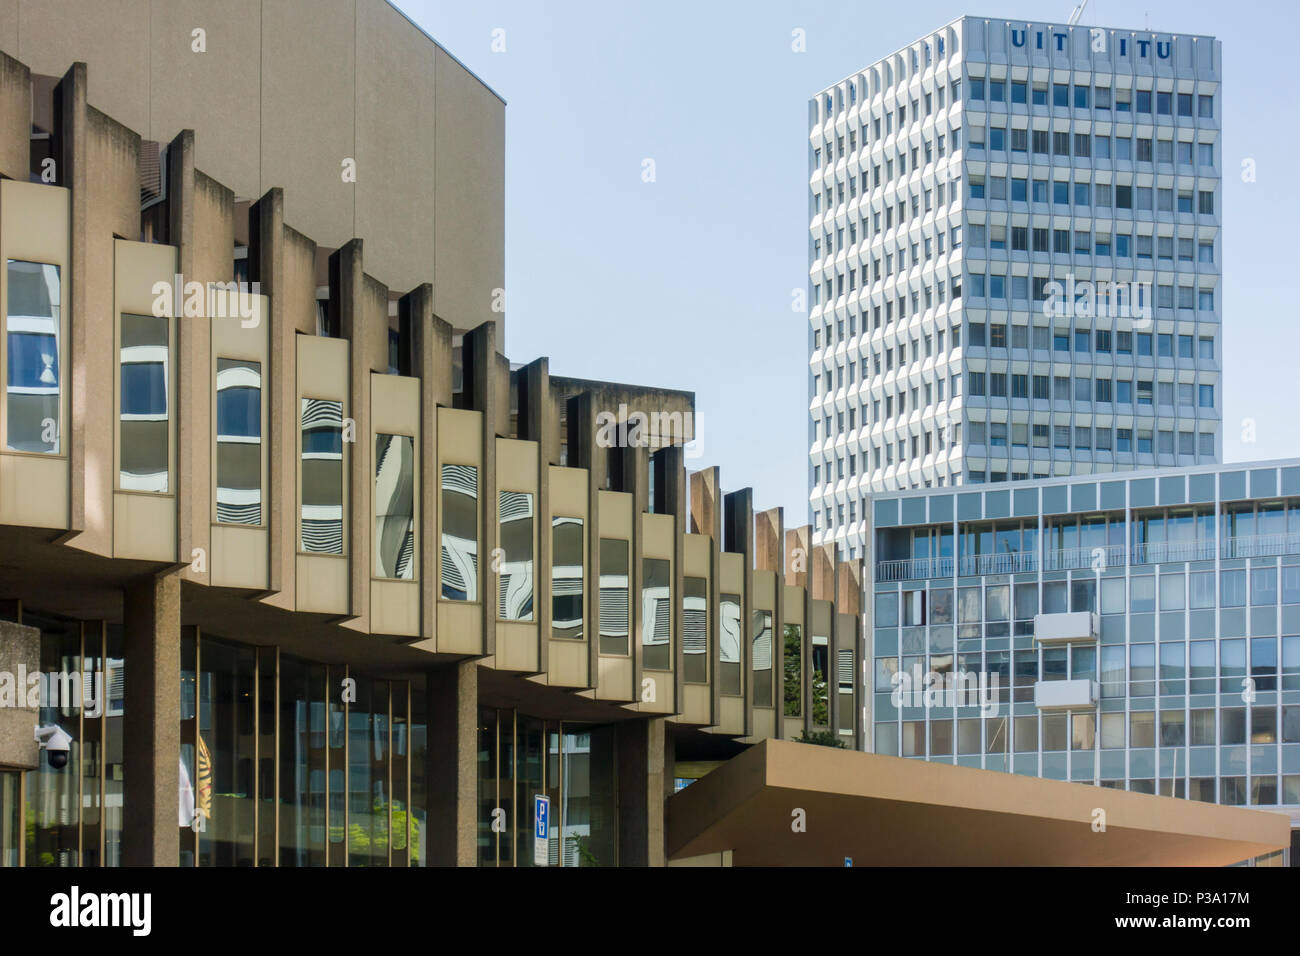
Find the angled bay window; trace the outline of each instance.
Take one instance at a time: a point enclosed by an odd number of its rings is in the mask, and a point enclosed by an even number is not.
[[[473,465],[442,464],[441,472],[441,596],[447,600],[478,601],[478,574],[477,561],[478,539],[478,467]]]
[[[164,493],[169,492],[169,321],[168,317],[122,314],[120,328],[120,487],[124,490]]]
[[[414,443],[412,436],[377,434],[375,440],[374,506],[375,510],[374,573],[377,578],[414,579],[415,534],[414,529]]]
[[[692,683],[708,683],[708,582],[706,578],[689,576],[684,578],[683,611],[683,680]]]
[[[552,560],[551,583],[552,609],[552,638],[581,640],[584,636],[584,564],[583,543],[584,523],[581,517],[552,516]]]
[[[217,427],[216,450],[216,520],[221,523],[260,525],[262,521],[262,475],[261,364],[253,361],[217,359],[216,414]]]
[[[666,559],[645,558],[643,562],[642,611],[642,663],[644,668],[654,670],[669,670],[672,666],[672,629],[671,562]]]
[[[301,402],[301,551],[308,552],[343,555],[343,469],[342,446],[342,405],[340,401],[303,398]]]
[[[630,616],[629,609],[629,542],[622,539],[601,538],[599,561],[599,610],[600,654],[626,656],[629,651]]]
[[[741,624],[741,615],[742,611],[740,595],[732,593],[721,594],[719,621],[720,694],[737,696],[742,693],[741,676],[741,643],[743,639]]]
[[[18,451],[56,454],[60,452],[61,404],[60,272],[58,266],[10,259],[7,263],[6,343],[7,357],[7,424],[6,449]]]
[[[534,495],[526,492],[500,491],[499,499],[500,546],[504,555],[498,576],[498,617],[503,620],[533,621],[533,578],[534,556],[533,535]]]

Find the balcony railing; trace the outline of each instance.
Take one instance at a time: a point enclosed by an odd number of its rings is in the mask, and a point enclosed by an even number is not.
[[[1300,553],[1300,533],[1282,533],[1264,535],[1232,537],[1224,539],[1220,556],[1225,559],[1261,557]]]
[[[1217,551],[1223,560],[1300,554],[1300,532],[1224,538],[1219,543],[1203,540],[1115,545],[1042,551],[1041,562],[1043,571],[1079,570],[1088,569],[1099,571],[1131,564],[1136,565],[1214,560]],[[877,561],[875,580],[879,583],[898,581],[949,578],[957,574],[961,576],[995,575],[1038,571],[1040,557],[1039,550],[955,557],[892,559]]]

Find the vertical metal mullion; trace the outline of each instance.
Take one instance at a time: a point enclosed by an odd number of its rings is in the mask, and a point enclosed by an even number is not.
[[[78,709],[77,718],[78,754],[76,800],[77,854],[78,866],[84,866],[84,823],[85,807],[84,802],[85,780],[85,709],[82,705],[84,701],[85,635],[86,625],[83,621],[78,628],[79,645],[76,667]]]
[[[280,742],[281,684],[281,665],[279,644],[274,646],[274,672],[275,670],[272,744],[274,751],[272,758],[272,791],[273,797],[271,806],[274,844],[271,855],[272,865],[277,868],[280,864],[280,781],[281,777],[279,764],[281,751]]]
[[[345,696],[342,701],[343,707],[343,767],[342,832],[343,836],[342,865],[346,868],[350,866],[350,857],[348,841],[350,832],[350,769],[351,745],[350,736],[350,701]],[[343,665],[344,680],[352,679],[349,665]]]
[[[107,828],[107,806],[106,801],[107,781],[106,768],[108,704],[107,625],[104,621],[98,621],[100,651],[99,658],[102,675],[101,679],[99,709],[101,752],[99,781],[100,823],[98,843],[100,866],[106,866]]]
[[[393,736],[393,719],[394,681],[388,681],[386,698],[388,702],[386,723],[387,735],[386,747],[387,753],[387,761],[385,785],[387,789],[386,827],[385,831],[387,835],[387,865],[391,869],[393,860],[393,831],[392,827],[393,819],[393,769],[394,755],[392,746]]]
[[[195,790],[196,815],[200,817],[202,830],[206,830],[207,823],[206,814],[202,813],[199,802],[200,773],[199,773],[202,707],[201,702],[202,692],[202,665],[201,658],[202,646],[201,631],[196,627],[194,632],[195,650],[195,669],[194,748],[194,771],[192,785]],[[192,827],[193,835],[193,846],[195,857],[195,869],[201,865],[201,858],[200,854],[202,834],[199,830]]]
[[[252,835],[253,849],[251,865],[255,868],[259,865],[260,851],[260,787],[261,719],[260,695],[261,689],[261,648],[254,646],[253,651],[254,660],[252,704],[253,710],[253,752],[252,766],[253,770],[252,791]]]

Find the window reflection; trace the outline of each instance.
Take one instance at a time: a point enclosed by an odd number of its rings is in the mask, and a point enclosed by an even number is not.
[[[784,700],[783,713],[785,717],[799,717],[802,713],[802,627],[797,624],[785,624],[783,636],[783,668]]]
[[[343,472],[342,449],[342,405],[340,401],[303,398],[302,403],[302,457],[301,470],[302,492],[302,518],[301,547],[304,552],[343,554]]]
[[[829,726],[829,639],[824,636],[813,635],[811,642],[811,689],[812,723],[817,726]],[[949,670],[952,657],[948,656]]]
[[[772,668],[772,612],[764,610],[754,611],[753,643],[752,648],[753,690],[753,706],[766,707],[773,707]]]
[[[217,414],[216,513],[218,523],[261,525],[262,481],[261,452],[261,363],[241,360],[218,359],[216,389]]]
[[[169,380],[168,319],[164,317],[124,314],[121,318],[120,356],[120,487],[125,490],[166,493],[169,489]]]
[[[442,506],[441,535],[441,594],[444,599],[464,601],[477,601],[477,550],[478,542],[477,467],[473,465],[442,464],[441,469]]]
[[[500,491],[499,499],[500,545],[503,557],[498,575],[498,617],[504,620],[532,621],[533,617],[533,571],[534,559],[533,532],[534,498],[531,493],[506,491]]]
[[[629,544],[626,540],[601,538],[600,543],[600,574],[599,609],[600,653],[623,656],[629,653]]]
[[[741,603],[739,594],[725,593],[721,595],[719,625],[720,693],[728,695],[738,695],[742,694],[741,681],[741,643],[742,639],[741,618]]]
[[[552,571],[551,584],[552,606],[552,638],[580,639],[584,637],[584,607],[583,519],[555,515],[552,520]]]
[[[60,283],[58,266],[10,259],[7,263],[7,300],[6,341],[8,370],[7,387],[7,448],[18,451],[56,453],[60,452]]]
[[[642,615],[642,638],[643,668],[666,671],[671,668],[671,633],[672,611],[671,604],[670,561],[665,559],[644,558],[643,563]]]
[[[693,683],[707,683],[708,676],[708,583],[706,578],[689,576],[684,579],[682,648],[683,652],[683,680]]]
[[[374,544],[375,576],[383,578],[410,579],[414,578],[414,445],[412,436],[377,434],[375,440],[374,475],[375,539]]]

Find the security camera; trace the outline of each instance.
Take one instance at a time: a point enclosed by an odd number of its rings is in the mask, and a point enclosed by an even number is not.
[[[53,770],[60,770],[67,766],[70,748],[73,738],[57,724],[48,724],[35,728],[35,739],[39,743],[40,749],[45,751],[49,765]]]

